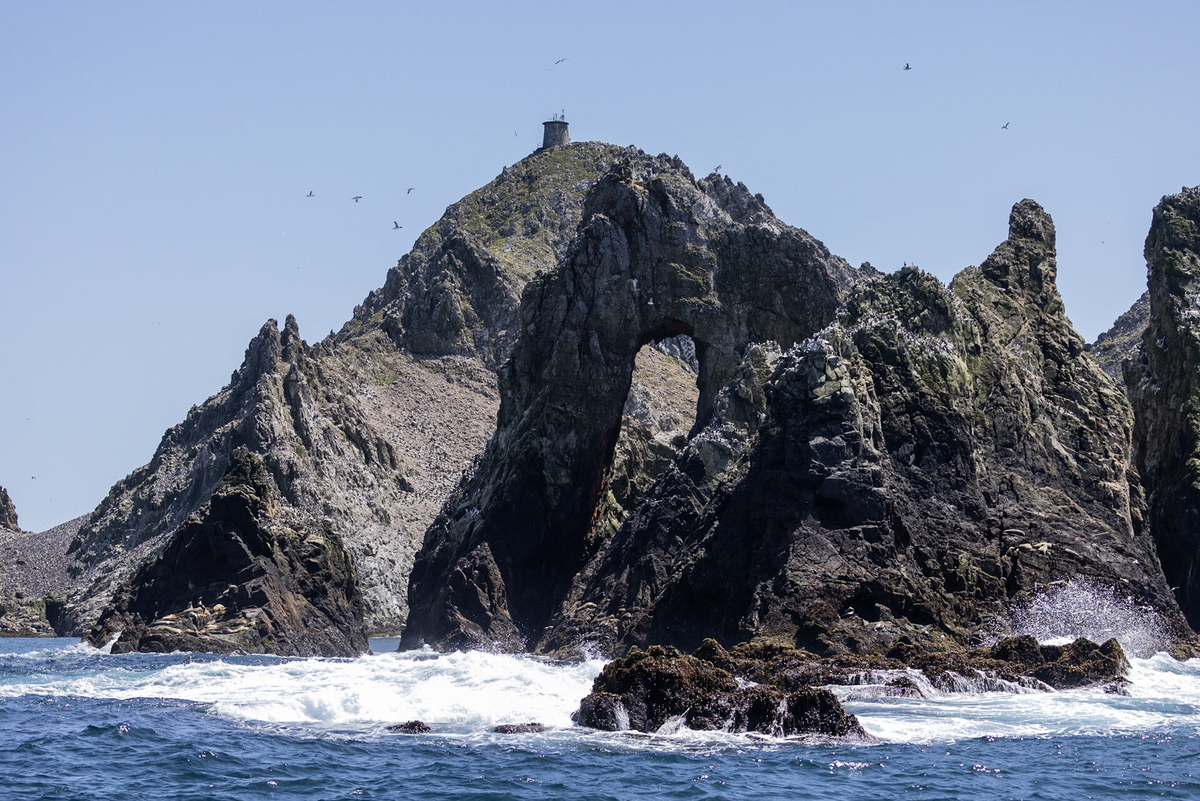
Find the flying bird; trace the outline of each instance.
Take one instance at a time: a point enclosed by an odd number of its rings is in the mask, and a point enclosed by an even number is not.
[[[406,194],[408,194],[412,192],[415,188],[416,187],[410,187],[408,188],[407,189]]]
[[[514,130],[514,137],[517,137],[518,135],[516,130]]]
[[[362,196],[355,196],[352,198],[357,204],[362,197]]]
[[[305,196],[308,197],[314,197],[314,195],[313,191],[309,190],[311,191]]]
[[[561,59],[560,59],[555,62],[555,66],[564,62],[569,59],[567,58],[563,58]]]
[[[1011,123],[1006,122],[1002,127],[1002,129],[1006,130],[1009,128],[1009,124]]]
[[[393,230],[403,229],[401,228],[403,227],[399,225],[397,221],[394,221],[394,226]]]
[[[909,63],[906,62],[905,66],[904,66],[903,70],[907,71],[912,69]]]
[[[711,171],[715,173],[720,171],[723,165],[719,164]]]

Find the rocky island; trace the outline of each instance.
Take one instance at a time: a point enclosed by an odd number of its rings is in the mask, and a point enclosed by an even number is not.
[[[446,211],[336,333],[310,346],[293,318],[263,325],[228,385],[167,432],[150,462],[125,479],[61,541],[58,583],[33,591],[42,604],[3,619],[11,632],[76,634],[117,651],[193,650],[335,656],[364,652],[367,633],[402,633],[401,648],[478,648],[576,658],[585,651],[615,657],[578,712],[582,724],[654,730],[682,714],[688,726],[848,736],[861,730],[819,686],[860,682],[872,670],[884,692],[908,693],[966,676],[1046,688],[1098,682],[1119,692],[1126,660],[1117,642],[1044,646],[1015,630],[1011,610],[1056,587],[1087,580],[1153,619],[1161,638],[1147,647],[1193,655],[1200,618],[1195,527],[1200,481],[1192,467],[1200,402],[1196,379],[1200,189],[1163,199],[1146,243],[1150,291],[1092,346],[1072,328],[1056,287],[1055,223],[1032,199],[1013,205],[1006,240],[947,284],[913,266],[891,274],[851,266],[807,232],[778,220],[762,197],[718,174],[697,179],[678,158],[591,142],[543,147]],[[8,496],[0,492],[0,521],[7,545],[20,535]],[[24,577],[7,549],[3,575]]]

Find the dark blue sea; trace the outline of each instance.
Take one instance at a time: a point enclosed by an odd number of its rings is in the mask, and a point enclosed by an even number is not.
[[[1132,661],[1130,696],[1108,695],[1097,689],[1051,692],[928,693],[927,699],[873,696],[870,687],[836,689],[875,739],[874,743],[786,740],[722,733],[698,733],[667,726],[657,734],[604,733],[578,728],[569,719],[603,662],[557,663],[531,657],[484,654],[395,653],[395,640],[372,640],[374,654],[351,660],[195,655],[114,655],[69,640],[0,639],[0,799],[461,799],[695,799],[1032,799],[1153,798],[1200,799],[1200,659],[1181,664],[1162,654]],[[542,734],[493,734],[494,725],[529,721],[552,727]],[[434,728],[431,734],[409,735],[387,731],[388,724],[420,718]]]

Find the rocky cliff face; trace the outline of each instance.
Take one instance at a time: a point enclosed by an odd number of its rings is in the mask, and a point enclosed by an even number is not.
[[[80,634],[94,623],[119,587],[172,543],[172,536],[207,503],[230,467],[231,455],[241,447],[260,456],[280,504],[307,530],[334,530],[356,562],[368,630],[398,632],[407,617],[407,576],[424,531],[493,432],[498,401],[495,366],[505,359],[515,337],[516,310],[524,283],[539,270],[552,270],[579,221],[586,191],[616,158],[649,159],[636,150],[583,143],[540,152],[507,169],[492,183],[450,207],[388,274],[384,287],[371,293],[340,332],[313,347],[302,341],[296,321],[289,317],[282,330],[270,320],[253,340],[230,384],[166,433],[152,461],[115,485],[71,545],[71,566],[77,585],[59,630]],[[650,371],[650,379],[687,383],[687,363],[663,356]],[[662,439],[663,431],[650,419],[637,433]]]
[[[232,454],[228,470],[201,509],[187,520],[158,557],[141,566],[131,581],[122,586],[86,639],[98,648],[115,639],[113,653],[192,651],[219,653],[248,652],[298,656],[355,656],[368,650],[362,603],[353,562],[330,521],[315,531],[290,507],[281,503],[263,459],[242,446]]]
[[[1124,385],[1124,361],[1140,359],[1140,348],[1143,335],[1149,325],[1151,313],[1148,290],[1126,312],[1119,316],[1110,329],[1099,335],[1095,341],[1087,346],[1086,350],[1103,370],[1120,384]]]
[[[612,464],[637,353],[644,344],[684,335],[694,341],[698,368],[697,430],[717,417],[732,424],[728,439],[740,440],[736,425],[749,418],[741,407],[754,404],[754,396],[725,398],[722,389],[740,380],[751,343],[769,341],[791,346],[832,320],[841,297],[837,272],[851,269],[804,232],[779,223],[759,198],[716,177],[697,183],[680,162],[660,157],[648,165],[627,159],[614,167],[590,192],[578,234],[558,272],[537,277],[527,285],[522,301],[520,337],[500,375],[501,403],[497,430],[476,474],[450,502],[429,531],[410,582],[410,618],[404,642],[520,649],[537,641],[579,571],[603,543],[605,529],[596,516],[609,491]]]
[[[1138,468],[1149,491],[1149,521],[1168,581],[1193,628],[1200,626],[1200,323],[1196,322],[1200,308],[1200,186],[1164,198],[1154,211],[1153,220],[1144,249],[1148,267],[1150,322],[1144,333],[1138,358],[1129,364],[1126,375],[1137,414],[1136,449]]]
[[[501,424],[477,475],[430,530],[410,584],[414,616],[405,640],[564,652],[586,643],[616,652],[628,644],[666,643],[694,649],[706,636],[731,643],[762,637],[825,653],[883,650],[900,642],[934,650],[1006,632],[1008,604],[1052,583],[1085,574],[1157,610],[1174,635],[1188,631],[1165,583],[1144,520],[1144,502],[1131,458],[1132,413],[1121,389],[1084,354],[1084,342],[1068,323],[1055,284],[1054,227],[1048,215],[1030,200],[1013,207],[1009,238],[978,268],[966,269],[948,288],[916,269],[860,280],[834,319],[836,284],[820,244],[776,229],[771,236],[753,224],[687,237],[705,225],[670,217],[670,210],[706,208],[683,188],[673,192],[626,170],[597,187],[594,215],[555,283],[530,285],[522,311],[526,330],[501,384]],[[700,419],[691,439],[614,536],[601,543],[589,538],[613,423],[603,397],[621,393],[629,344],[681,323],[688,325],[701,355]],[[803,285],[806,302],[785,302],[790,318],[748,301],[697,302],[657,287],[692,286],[729,292],[737,280],[782,294]],[[654,312],[634,291],[643,259],[673,277],[656,285]],[[716,308],[743,327],[741,340],[721,340],[699,322]],[[756,266],[722,262],[750,241],[756,242]],[[725,359],[716,371],[703,358],[714,339]],[[696,240],[731,245],[711,257]]]

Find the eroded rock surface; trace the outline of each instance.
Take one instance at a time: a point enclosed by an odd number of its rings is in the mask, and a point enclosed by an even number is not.
[[[1163,198],[1154,211],[1152,225],[1145,244],[1149,286],[1150,320],[1138,359],[1129,364],[1126,375],[1137,414],[1136,448],[1138,469],[1149,492],[1149,521],[1166,576],[1193,628],[1200,627],[1200,186]]]
[[[766,253],[773,240],[755,225],[690,239],[686,213],[678,223],[668,210],[704,207],[684,191],[626,170],[599,183],[578,244],[560,275],[530,286],[522,312],[527,330],[502,378],[501,425],[477,474],[429,531],[410,586],[417,615],[405,640],[566,653],[585,644],[612,651],[656,642],[692,649],[709,636],[726,643],[769,638],[823,653],[881,653],[901,641],[927,652],[972,646],[982,632],[1007,633],[1009,605],[1056,583],[1083,575],[1159,612],[1173,637],[1190,634],[1168,589],[1144,521],[1145,503],[1131,454],[1132,413],[1123,391],[1084,352],[1084,342],[1068,322],[1055,283],[1055,233],[1050,217],[1032,200],[1014,205],[1008,238],[977,268],[966,269],[947,287],[914,267],[889,276],[862,275],[833,320],[826,305],[786,304],[793,318],[724,300],[699,303],[656,290],[654,312],[632,303],[633,273],[643,261],[676,277],[661,284],[719,289],[736,274],[785,297],[790,285],[831,304],[810,277],[775,283],[747,268],[686,272],[682,264],[722,264],[723,250],[706,263],[702,243],[756,240],[758,264],[788,263]],[[596,542],[592,520],[614,429],[606,395],[622,392],[628,350],[655,331],[673,331],[686,322],[701,357],[699,423],[689,442],[611,538]],[[714,335],[699,323],[717,308],[754,332],[734,346],[710,347]],[[808,243],[799,276],[832,275],[818,247]],[[726,358],[705,365],[714,349]],[[804,325],[823,329],[804,339]]]
[[[789,347],[831,321],[842,296],[834,268],[849,268],[806,233],[780,224],[758,197],[717,178],[697,183],[678,160],[660,157],[648,165],[626,159],[601,178],[590,192],[577,236],[557,272],[538,276],[526,286],[521,305],[520,339],[500,373],[501,404],[497,430],[475,475],[451,501],[428,533],[410,581],[410,617],[403,641],[410,648],[423,641],[446,647],[480,646],[518,651],[536,642],[579,571],[604,540],[605,528],[597,525],[597,508],[604,499],[636,356],[642,345],[684,334],[693,340],[698,364],[697,427],[703,428],[719,413],[731,422],[742,422],[740,406],[755,404],[753,393],[727,402],[720,392],[750,369],[745,362],[752,343],[770,341]]]
[[[315,530],[281,503],[262,458],[245,448],[238,448],[213,495],[174,534],[160,555],[140,568],[129,583],[123,584],[86,640],[100,648],[114,638],[113,653],[191,651],[268,653],[290,656],[356,656],[368,650],[362,602],[353,561],[331,523]]]

